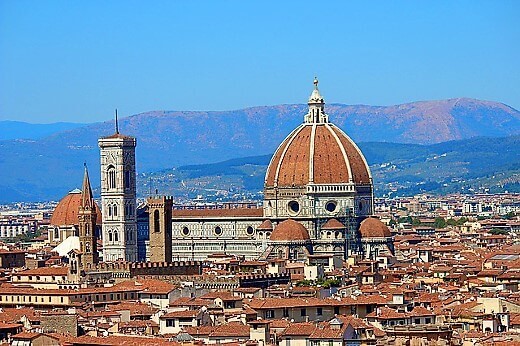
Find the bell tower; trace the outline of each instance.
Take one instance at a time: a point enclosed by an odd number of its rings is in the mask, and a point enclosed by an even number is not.
[[[96,223],[97,215],[95,203],[92,192],[87,168],[85,164],[84,175],[81,194],[81,203],[78,212],[78,225],[81,257],[80,266],[82,270],[86,270],[90,266],[98,262],[97,242],[96,233]]]
[[[110,136],[99,138],[98,143],[100,148],[101,168],[101,183],[102,217],[103,221],[102,226],[104,261],[114,261],[121,260],[133,262],[137,261],[137,233],[136,210],[136,180],[135,157],[136,138],[119,133],[117,114],[116,109],[115,124],[115,133]]]
[[[147,200],[149,216],[149,234],[150,262],[172,262],[172,215],[173,199],[170,197],[161,196],[159,197],[149,197]]]

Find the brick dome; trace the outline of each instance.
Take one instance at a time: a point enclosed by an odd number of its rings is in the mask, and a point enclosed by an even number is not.
[[[333,219],[328,220],[322,227],[323,230],[342,230],[346,229],[346,226],[336,219],[333,218]]]
[[[302,187],[308,184],[337,184],[352,183],[360,185],[371,185],[371,174],[365,159],[358,147],[342,130],[328,121],[328,115],[324,113],[324,102],[317,88],[317,79],[314,90],[309,100],[309,112],[304,118],[304,123],[297,127],[282,143],[275,152],[268,167],[265,180],[265,187]]]
[[[270,241],[305,241],[310,240],[309,234],[307,229],[300,223],[292,219],[287,219],[276,226],[270,237]]]
[[[82,201],[82,197],[81,190],[77,189],[70,192],[63,198],[60,201],[54,210],[51,217],[50,224],[55,226],[74,225],[78,225],[78,212]],[[102,216],[101,211],[96,203],[95,205],[97,217],[96,220],[96,224],[99,225],[102,223]]]
[[[391,237],[391,233],[388,227],[382,222],[378,218],[370,217],[365,219],[361,222],[359,230],[362,238],[380,238]]]
[[[257,230],[267,231],[271,231],[273,230],[273,226],[271,221],[269,220],[264,220],[257,228]]]

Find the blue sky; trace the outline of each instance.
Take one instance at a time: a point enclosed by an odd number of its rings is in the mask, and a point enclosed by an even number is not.
[[[320,89],[327,102],[354,104],[388,105],[421,100],[466,97],[500,101],[520,110],[520,1],[510,1],[228,1],[0,1],[0,120],[16,120],[43,123],[59,121],[90,122],[111,119],[115,107],[124,116],[152,110],[229,110],[252,106],[305,102],[310,92],[314,75],[320,78]]]

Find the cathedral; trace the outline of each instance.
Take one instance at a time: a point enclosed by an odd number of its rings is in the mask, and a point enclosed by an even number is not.
[[[392,252],[391,237],[387,227],[377,219],[371,218],[370,222],[362,222],[373,214],[373,184],[369,167],[359,148],[342,130],[330,122],[325,110],[325,103],[318,88],[318,80],[315,78],[313,90],[308,101],[308,112],[303,117],[303,122],[286,137],[275,152],[267,169],[264,186],[264,199],[262,208],[252,206],[231,208],[213,208],[195,209],[178,207],[172,211],[172,240],[171,249],[174,259],[189,259],[202,260],[215,253],[235,254],[250,259],[264,259],[280,258],[292,260],[302,260],[314,255],[327,255],[345,258],[354,253],[363,253],[369,258],[385,251]],[[150,229],[150,247],[159,250],[160,244],[155,243]]]
[[[329,117],[325,112],[325,103],[315,78],[313,89],[308,101],[308,112],[303,115],[303,122],[284,139],[275,152],[267,169],[264,185],[264,198],[261,208],[253,204],[241,204],[209,207],[175,206],[171,197],[153,196],[147,198],[149,242],[146,257],[153,262],[169,262],[181,260],[204,260],[215,254],[235,255],[250,260],[282,259],[296,261],[323,256],[345,259],[354,254],[359,254],[371,260],[384,253],[393,253],[392,237],[388,228],[379,219],[372,217],[374,205],[372,176],[368,165],[360,149],[342,130],[329,121]],[[90,231],[99,228],[100,220],[104,262],[119,261],[136,262],[138,258],[138,235],[137,231],[135,155],[136,139],[119,133],[116,114],[115,134],[99,139],[101,167],[101,212],[92,198],[87,171],[83,189],[70,198],[66,196],[58,205],[52,219],[63,223],[63,214],[67,214],[70,225],[53,224],[56,241],[66,236],[60,229],[69,230],[91,249],[95,249],[96,239],[86,238],[98,233]],[[97,256],[83,256],[83,261],[97,261]],[[68,198],[77,200],[72,207],[64,201]],[[81,246],[80,253],[86,248]]]

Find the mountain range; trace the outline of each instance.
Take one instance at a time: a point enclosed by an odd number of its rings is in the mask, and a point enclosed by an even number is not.
[[[520,135],[499,138],[477,137],[470,139],[446,142],[430,145],[403,144],[379,142],[360,142],[359,146],[369,163],[373,177],[376,195],[398,195],[403,196],[425,192],[441,194],[449,193],[498,192],[520,192]],[[152,193],[157,189],[161,194],[172,195],[181,200],[188,200],[203,196],[208,200],[230,201],[240,199],[261,199],[264,179],[271,155],[264,155],[228,160],[218,163],[183,166],[151,173],[143,173],[139,175],[140,196]]]
[[[54,133],[84,126],[86,125],[82,123],[75,123],[61,122],[46,124],[35,124],[24,122],[3,120],[5,121],[0,121],[0,140],[23,139],[41,139]]]
[[[293,104],[289,105],[263,106],[231,111],[153,111],[139,114],[120,119],[120,132],[137,137],[138,145],[136,151],[138,173],[149,173],[182,166],[212,163],[236,158],[272,154],[281,141],[301,122],[306,111],[306,105]],[[383,143],[373,156],[365,152],[368,162],[372,165],[382,162],[376,157],[385,155],[385,149],[403,156],[420,151],[418,145],[429,145],[449,141],[470,139],[474,137],[504,137],[520,135],[520,112],[502,103],[464,98],[446,100],[417,102],[392,106],[378,106],[331,104],[325,106],[331,121],[340,127],[358,143],[371,142],[394,142],[402,145],[385,147]],[[97,146],[97,138],[114,133],[113,120],[63,130],[57,127],[55,132],[42,138],[35,135],[0,141],[0,201],[26,201],[58,199],[80,184],[84,161],[89,166],[93,187],[99,186],[99,150]],[[392,177],[392,172],[385,172],[385,176]],[[377,184],[377,170],[373,172]],[[476,149],[483,147],[476,143]]]

